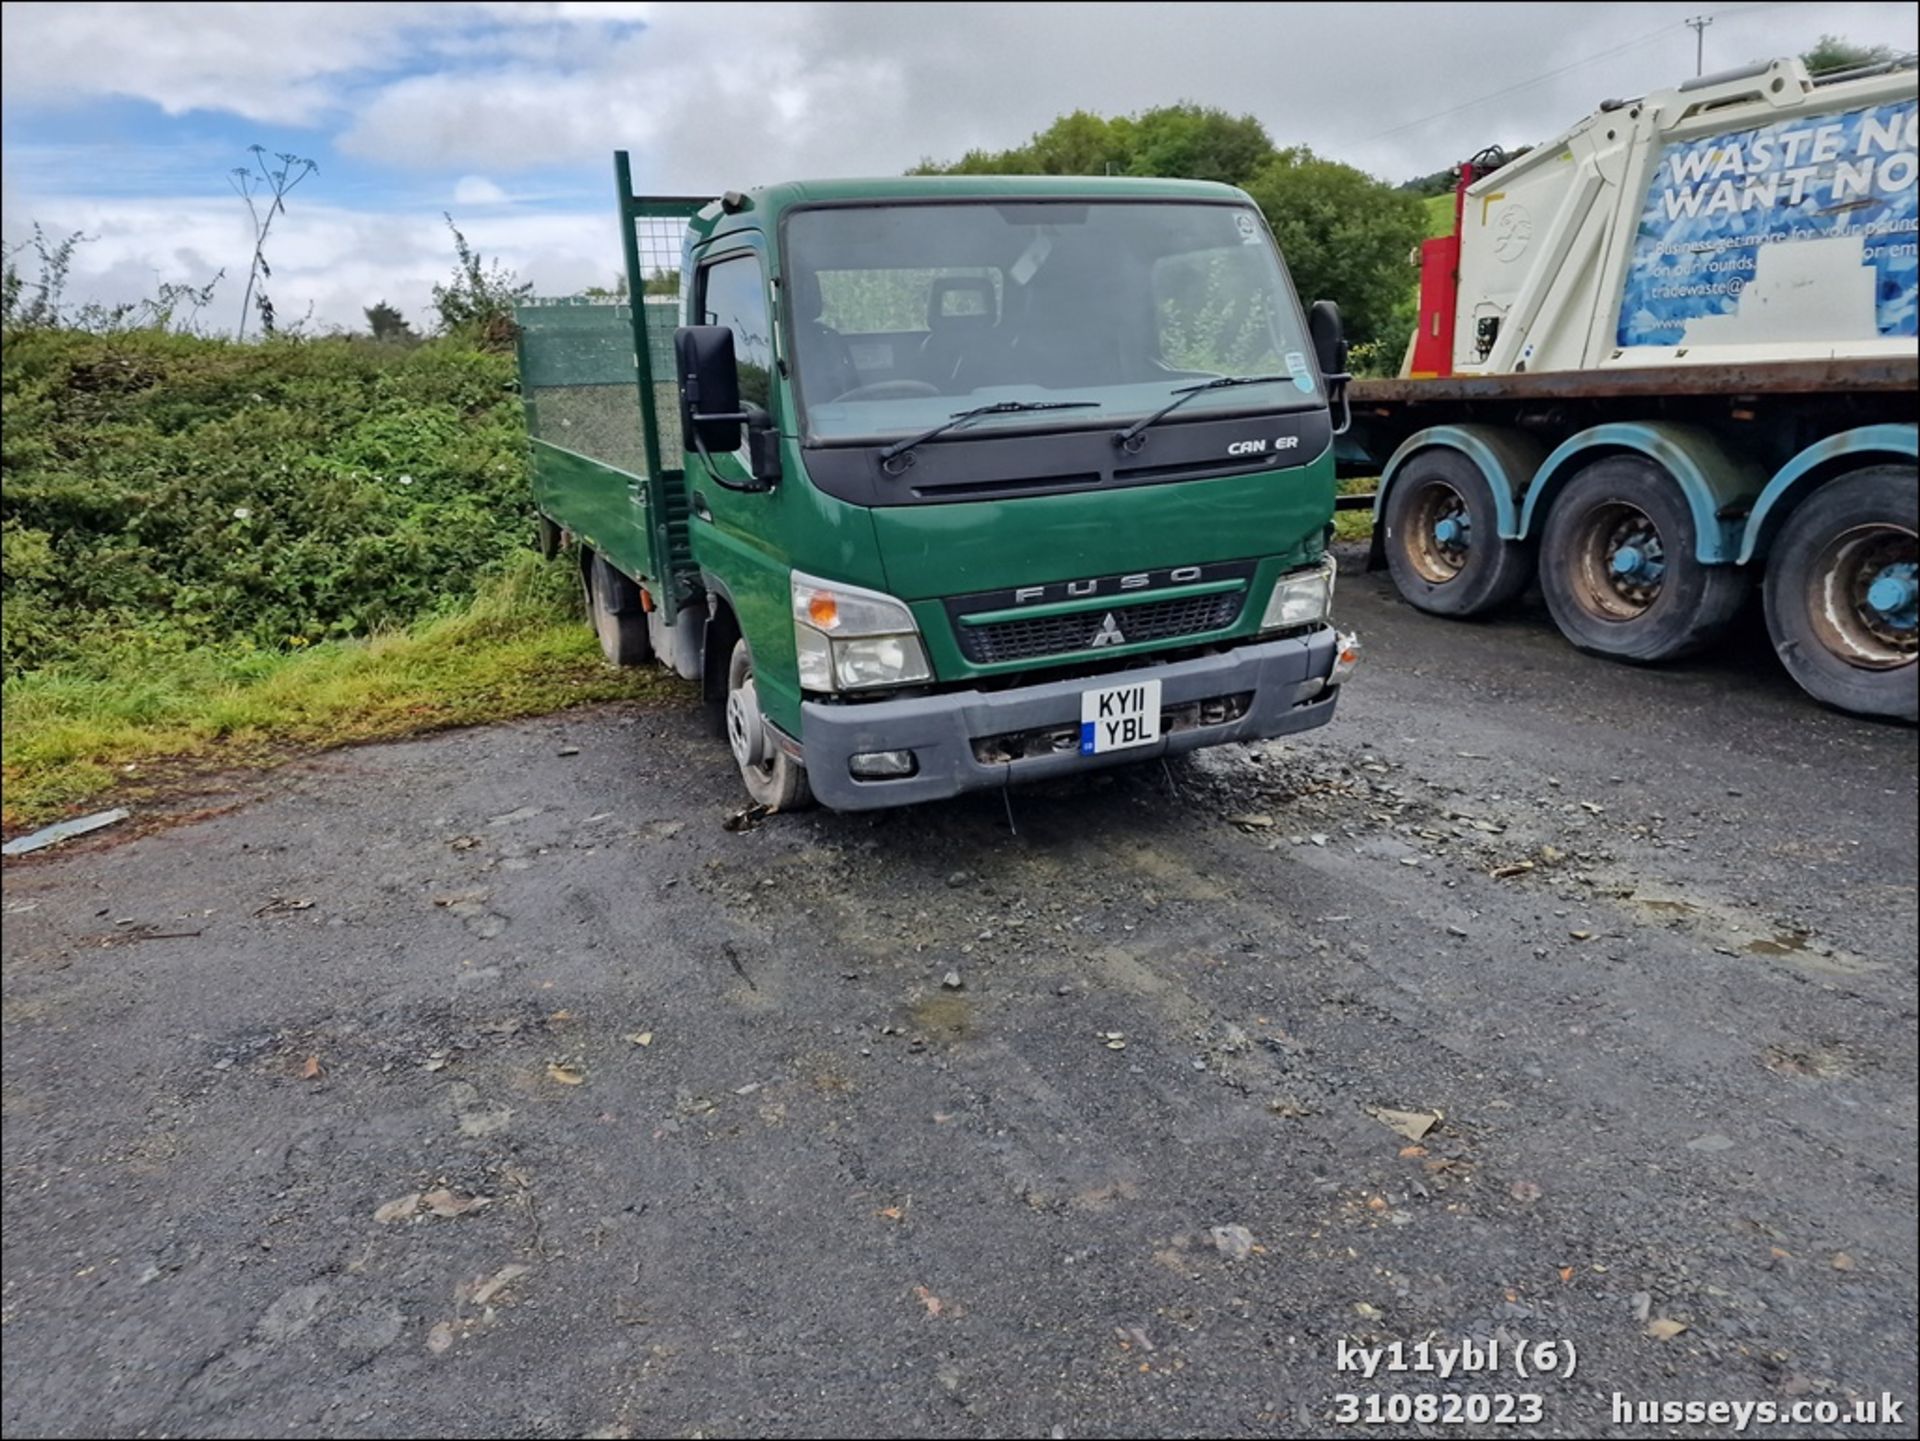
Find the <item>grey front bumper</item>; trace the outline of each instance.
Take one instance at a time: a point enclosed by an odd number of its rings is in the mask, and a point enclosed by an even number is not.
[[[822,804],[836,810],[874,809],[947,798],[967,790],[998,787],[1183,752],[1225,742],[1268,738],[1316,727],[1331,719],[1339,691],[1325,687],[1339,651],[1339,636],[1325,626],[1304,636],[1251,644],[1193,659],[1002,691],[967,690],[900,700],[845,704],[803,703],[801,745],[812,791]],[[975,757],[974,739],[1079,723],[1081,693],[1092,688],[1150,678],[1160,679],[1162,709],[1220,696],[1252,693],[1248,709],[1231,721],[1176,730],[1152,744],[1093,756],[1064,751],[991,764]],[[913,776],[864,781],[851,775],[848,762],[855,754],[911,749],[918,765]]]

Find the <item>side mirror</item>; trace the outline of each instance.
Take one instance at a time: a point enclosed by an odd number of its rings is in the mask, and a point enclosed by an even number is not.
[[[1347,384],[1352,379],[1348,369],[1350,348],[1344,336],[1344,329],[1338,306],[1334,301],[1322,299],[1312,303],[1309,314],[1309,333],[1327,392],[1330,406],[1336,403],[1341,407],[1341,418],[1334,428],[1334,435],[1344,434],[1351,426],[1351,415],[1347,400]]]
[[[698,452],[733,452],[741,446],[743,427],[748,418],[740,402],[738,369],[732,329],[725,326],[684,326],[675,331],[675,353],[678,372],[684,445]]]
[[[1338,305],[1331,300],[1317,300],[1311,307],[1309,317],[1309,332],[1319,367],[1331,393],[1337,385],[1347,380],[1349,350]]]

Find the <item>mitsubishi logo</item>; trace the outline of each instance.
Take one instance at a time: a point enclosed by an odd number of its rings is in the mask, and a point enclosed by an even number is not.
[[[1095,648],[1124,643],[1125,637],[1115,620],[1114,614],[1110,611],[1106,613],[1099,628],[1090,642],[1090,647]]]

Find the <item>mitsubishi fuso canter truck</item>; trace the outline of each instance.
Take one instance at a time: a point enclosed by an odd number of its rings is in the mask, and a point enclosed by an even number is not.
[[[543,549],[575,545],[593,621],[610,661],[660,663],[701,684],[754,802],[778,810],[817,800],[840,811],[892,806],[1317,727],[1330,719],[1358,648],[1332,627],[1333,430],[1347,375],[1337,308],[1302,310],[1263,215],[1243,192],[1219,184],[1136,178],[928,177],[781,184],[709,200],[634,196],[625,153],[615,157],[627,273],[624,297],[533,302],[518,309],[520,364]]]

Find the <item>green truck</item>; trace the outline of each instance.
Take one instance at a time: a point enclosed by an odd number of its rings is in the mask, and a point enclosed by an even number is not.
[[[623,297],[529,302],[516,315],[541,545],[550,558],[574,545],[595,630],[614,664],[660,663],[698,683],[756,804],[869,810],[1306,729],[1329,721],[1358,646],[1332,627],[1333,434],[1346,378],[1338,309],[1323,301],[1304,314],[1261,213],[1242,191],[1210,183],[1129,178],[921,177],[780,184],[712,200],[634,196],[625,153],[615,156],[627,275]]]

